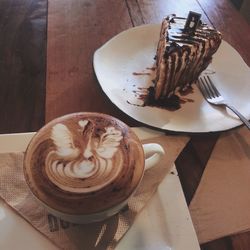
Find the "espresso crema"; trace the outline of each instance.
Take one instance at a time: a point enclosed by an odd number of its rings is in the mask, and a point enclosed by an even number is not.
[[[24,163],[24,172],[26,180],[33,194],[41,201],[51,208],[64,213],[84,214],[100,212],[113,206],[127,199],[139,183],[144,171],[144,155],[140,141],[134,133],[127,125],[113,117],[107,115],[96,113],[76,113],[61,117],[56,119],[49,123],[38,132],[31,141],[26,151]]]

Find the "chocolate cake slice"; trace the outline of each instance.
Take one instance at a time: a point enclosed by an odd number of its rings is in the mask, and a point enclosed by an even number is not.
[[[154,81],[154,99],[158,101],[169,98],[177,92],[175,91],[182,91],[193,83],[198,77],[203,70],[207,68],[212,59],[212,55],[216,52],[221,42],[221,33],[198,20],[194,27],[193,20],[188,20],[188,19],[172,15],[163,19],[161,27],[160,36],[157,49],[156,60],[156,77]],[[186,27],[188,23],[190,27]]]

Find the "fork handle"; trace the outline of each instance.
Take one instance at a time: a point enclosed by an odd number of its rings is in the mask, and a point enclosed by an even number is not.
[[[237,110],[232,106],[227,104],[225,105],[234,112],[240,119],[247,127],[250,131],[250,122]]]

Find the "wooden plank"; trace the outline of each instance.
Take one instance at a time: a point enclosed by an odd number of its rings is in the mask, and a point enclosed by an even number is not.
[[[1,120],[0,125],[0,133],[6,133],[32,131],[39,129],[44,123],[45,90],[46,50],[47,0],[22,0],[18,1],[0,0],[0,27],[1,31],[0,40],[0,113]]]
[[[125,2],[121,0],[86,1],[76,0],[69,1],[65,0],[50,0],[48,12],[48,40],[47,63],[47,82],[46,115],[46,122],[56,117],[69,113],[83,111],[87,111],[108,113],[127,121],[130,125],[139,124],[128,118],[125,114],[113,105],[102,91],[94,74],[92,64],[94,51],[111,38],[122,31],[132,27],[132,23]],[[112,9],[106,7],[112,5]]]
[[[213,148],[219,136],[219,133],[209,133],[211,134],[196,135],[192,135],[191,139],[182,152],[178,157],[175,163],[177,168],[187,203],[188,204],[190,203],[197,188],[200,182],[203,172],[210,157]]]

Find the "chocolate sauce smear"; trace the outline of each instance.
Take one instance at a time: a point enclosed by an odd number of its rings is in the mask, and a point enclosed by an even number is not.
[[[137,75],[135,76],[142,75],[151,75],[151,73],[145,72],[133,72],[133,75]]]
[[[152,106],[161,108],[166,109],[170,111],[174,111],[180,109],[181,105],[180,106],[181,101],[179,97],[180,96],[175,95],[175,94],[168,98],[161,99],[155,100],[154,95],[155,97],[155,91],[154,87],[150,87],[149,89],[148,87],[148,93],[149,93],[145,101],[145,106]]]

